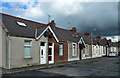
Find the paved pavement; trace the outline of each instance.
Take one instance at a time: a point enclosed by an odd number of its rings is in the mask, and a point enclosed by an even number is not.
[[[64,77],[79,76],[117,76],[119,75],[120,77],[120,70],[118,70],[118,64],[120,64],[120,61],[118,61],[118,58],[120,58],[120,57],[109,57],[111,58],[101,58],[97,60],[93,61],[90,60],[86,62],[76,62],[75,64],[71,64],[57,67],[52,68],[44,69],[29,71],[20,72],[11,74],[3,74],[3,77],[13,76],[11,77],[13,78],[17,76],[60,76]]]

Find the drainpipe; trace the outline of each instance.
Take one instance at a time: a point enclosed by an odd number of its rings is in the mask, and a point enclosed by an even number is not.
[[[92,46],[93,44],[92,33],[91,31],[91,59],[93,57],[92,54],[93,54],[92,51],[93,47]]]
[[[68,46],[68,62],[69,60],[69,42],[67,40]]]
[[[35,36],[35,40],[37,37],[37,29],[36,27]]]
[[[8,56],[8,69],[12,68],[11,67],[11,47],[10,40],[10,36],[8,36],[8,53],[9,51]]]

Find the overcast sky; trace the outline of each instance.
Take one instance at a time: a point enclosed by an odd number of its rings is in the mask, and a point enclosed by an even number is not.
[[[1,4],[0,10],[1,12],[16,16],[24,18],[29,19],[43,23],[48,23],[48,18],[47,14],[49,14],[51,17],[51,19],[54,19],[56,23],[57,27],[59,27],[67,29],[72,29],[70,28],[75,27],[77,28],[77,32],[83,33],[86,32],[92,32],[94,36],[95,35],[110,36],[112,36],[113,39],[118,33],[118,2],[78,2],[73,2],[76,0],[60,0],[48,2],[38,2],[38,0],[33,1],[29,0],[25,0],[26,1],[24,2],[14,2],[17,0],[13,0],[13,2],[0,2]],[[21,0],[21,1],[25,1],[23,0]],[[95,29],[97,30],[94,30]]]

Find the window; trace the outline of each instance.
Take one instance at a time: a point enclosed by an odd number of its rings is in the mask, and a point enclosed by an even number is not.
[[[99,45],[99,56],[101,51],[100,49],[101,47]]]
[[[49,55],[52,55],[52,48],[49,48]]]
[[[89,47],[87,43],[85,49],[85,54],[88,55],[89,53]]]
[[[103,54],[105,54],[105,47],[103,47]]]
[[[45,42],[41,42],[41,46],[45,46]]]
[[[20,26],[26,27],[26,24],[22,22],[18,22],[16,23]]]
[[[49,46],[52,46],[52,43],[49,43]]]
[[[63,54],[63,44],[59,44],[59,55],[62,56]]]
[[[31,40],[25,40],[24,43],[24,58],[31,58]]]
[[[74,42],[72,45],[72,56],[76,56],[77,55],[76,50],[76,44]]]

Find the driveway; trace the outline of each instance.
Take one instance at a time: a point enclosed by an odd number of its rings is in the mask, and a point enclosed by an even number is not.
[[[62,66],[61,67],[57,67],[46,69],[36,70],[32,71],[28,71],[16,73],[10,74],[4,74],[3,77],[10,76],[15,76],[13,77],[18,76],[61,76],[65,77],[78,76],[116,76],[120,75],[118,72],[118,64],[120,64],[120,60],[118,63],[118,58],[120,58],[120,57],[111,57],[109,58],[102,58],[98,60],[97,60],[94,62],[89,60],[88,62],[79,62],[75,64]]]

